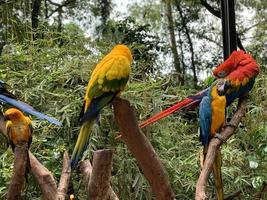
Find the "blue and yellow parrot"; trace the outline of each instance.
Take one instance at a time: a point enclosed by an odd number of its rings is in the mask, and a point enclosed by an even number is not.
[[[213,138],[224,125],[226,116],[226,98],[224,95],[228,88],[228,82],[222,79],[219,79],[209,88],[208,93],[201,101],[200,104],[199,114],[200,122],[200,140],[204,148],[203,152],[204,156],[204,160],[207,152],[209,143],[211,138]],[[216,191],[217,195],[217,200],[223,200],[223,187],[221,173],[221,167],[222,163],[221,158],[221,153],[219,149],[216,153],[215,160],[213,166],[213,172],[215,180]]]
[[[98,118],[100,111],[114,99],[124,89],[129,78],[130,73],[131,69],[130,66],[132,62],[132,55],[130,50],[127,46],[123,45],[116,45],[111,51],[108,55],[107,55],[98,63],[93,71],[87,87],[82,110],[80,117],[81,128],[79,134],[74,150],[71,157],[71,167],[74,168],[78,162],[83,153],[86,149],[89,138],[90,130],[96,118]]]
[[[0,80],[0,102],[6,103],[16,107],[23,111],[27,113],[35,116],[40,119],[45,119],[54,124],[60,126],[62,125],[61,122],[60,122],[54,118],[48,116],[42,113],[37,111],[32,107],[24,102],[21,101],[14,95],[8,90],[8,86],[4,81]]]

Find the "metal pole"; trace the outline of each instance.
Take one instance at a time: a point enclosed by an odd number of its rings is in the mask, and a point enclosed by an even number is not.
[[[235,49],[236,51],[237,43],[237,37],[235,23],[235,15],[234,0],[221,0],[221,12],[222,26],[223,40],[224,56],[225,61]]]

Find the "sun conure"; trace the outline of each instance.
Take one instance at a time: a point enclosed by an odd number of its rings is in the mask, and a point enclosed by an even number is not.
[[[90,132],[90,130],[96,118],[98,118],[100,111],[107,105],[124,89],[129,78],[130,73],[131,69],[130,66],[132,62],[132,55],[130,49],[125,45],[116,45],[96,66],[92,73],[87,87],[81,114],[80,119],[81,126],[78,138],[73,151],[71,158],[71,167],[74,168],[78,162],[82,155],[85,150],[86,150]]]

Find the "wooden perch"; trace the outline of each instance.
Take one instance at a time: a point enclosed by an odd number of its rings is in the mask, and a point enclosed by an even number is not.
[[[85,185],[87,190],[87,194],[89,194],[89,189],[88,191],[89,187],[88,186],[91,174],[92,174],[92,166],[89,160],[83,160],[85,161],[81,161],[79,165],[79,168],[81,172],[83,179]],[[108,192],[108,198],[105,200],[119,200],[119,199],[111,187],[110,185],[107,194]]]
[[[57,191],[57,200],[65,200],[65,197],[68,191],[68,187],[70,179],[71,173],[71,168],[69,164],[69,156],[67,152],[65,152],[63,156],[63,164],[61,176]]]
[[[40,186],[42,193],[42,199],[44,200],[48,200],[55,199],[55,197],[57,193],[57,187],[56,182],[51,172],[39,162],[33,154],[29,152],[30,161],[31,165],[31,172],[34,176]]]
[[[7,200],[16,200],[21,198],[21,192],[24,185],[25,179],[26,170],[28,165],[29,160],[28,159],[28,144],[26,143],[23,144],[15,146],[14,153],[15,158],[14,161],[13,175],[8,189]]]
[[[31,172],[34,176],[38,183],[41,189],[42,193],[42,199],[45,200],[49,200],[53,199],[60,200],[64,200],[67,193],[71,172],[71,170],[69,167],[69,157],[67,152],[64,153],[63,159],[63,163],[62,172],[58,188],[55,180],[51,172],[38,161],[34,155],[29,152],[30,158],[31,168]]]
[[[106,199],[107,192],[109,187],[112,167],[112,150],[99,150],[94,152],[93,159],[93,164],[91,176],[89,182],[88,188],[89,192],[89,198],[87,199],[94,200],[102,200]]]
[[[195,199],[198,200],[203,200],[207,199],[207,197],[205,193],[205,190],[209,176],[212,170],[212,166],[214,162],[215,156],[216,151],[221,147],[222,141],[226,141],[234,134],[235,128],[236,126],[237,128],[242,118],[245,114],[246,110],[247,97],[243,97],[245,98],[239,99],[238,108],[237,112],[234,115],[230,122],[230,123],[235,126],[228,126],[221,132],[221,136],[222,140],[220,140],[216,138],[211,139],[210,143],[209,144],[208,150],[203,168],[199,177],[196,187]]]
[[[150,185],[155,195],[157,200],[168,200],[175,199],[175,196],[171,188],[171,186],[166,173],[162,164],[152,145],[139,128],[133,109],[128,101],[120,98],[115,98],[113,102],[115,118],[118,125],[122,134],[122,138],[137,161],[144,174]]]

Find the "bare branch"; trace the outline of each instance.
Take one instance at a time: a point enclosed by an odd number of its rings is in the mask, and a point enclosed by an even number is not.
[[[25,176],[27,169],[26,171],[28,164],[29,160],[28,159],[28,144],[26,143],[23,144],[15,146],[14,153],[15,157],[14,162],[13,175],[11,179],[11,183],[10,183],[7,196],[7,200],[16,200],[21,198],[21,193],[25,180]]]
[[[153,147],[149,141],[141,131],[138,126],[134,113],[133,109],[128,101],[120,98],[116,98],[113,102],[115,119],[122,133],[122,138],[137,161],[144,174],[148,181],[152,189],[156,196],[157,200],[175,199],[175,198],[169,182],[168,177],[160,160]]]
[[[57,191],[57,187],[56,182],[51,172],[38,161],[34,155],[30,152],[29,153],[30,161],[31,165],[31,169],[30,167],[31,172],[34,176],[40,186],[42,193],[43,197],[42,199],[46,200],[50,200],[55,198]]]
[[[204,165],[197,183],[196,186],[195,200],[205,200],[207,197],[205,193],[205,190],[208,179],[210,174],[212,170],[212,166],[214,162],[216,152],[220,147],[222,143],[222,141],[216,138],[212,138],[214,139],[211,139],[206,157]],[[240,121],[245,114],[246,110],[247,97],[243,97],[245,98],[239,99],[238,109],[233,118],[232,118],[230,123],[237,127],[240,122]],[[234,133],[235,129],[233,126],[227,126],[221,133],[221,137],[223,141],[227,141]]]
[[[71,173],[71,168],[69,164],[69,156],[67,152],[65,152],[63,156],[63,164],[61,176],[57,191],[57,200],[65,200],[65,197],[68,191],[68,187],[70,179]]]

